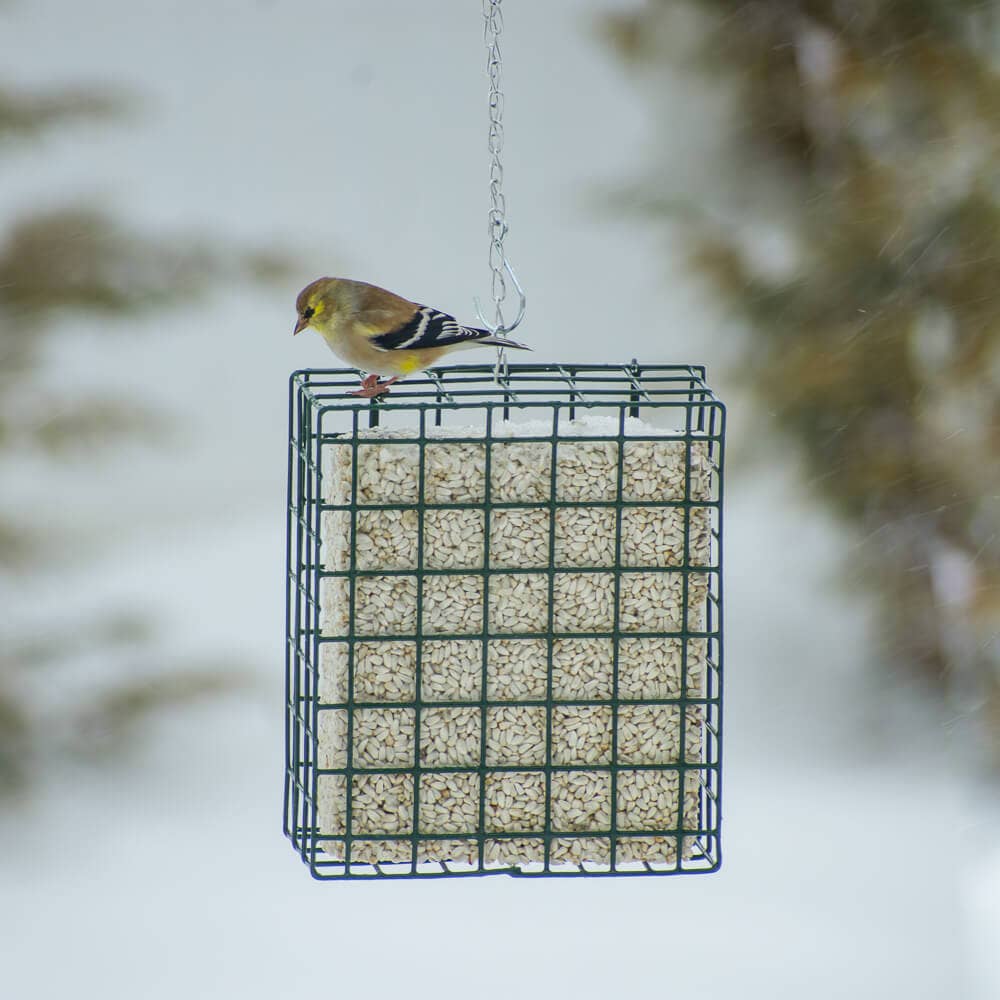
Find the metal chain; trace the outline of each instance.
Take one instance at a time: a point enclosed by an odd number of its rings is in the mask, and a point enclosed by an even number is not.
[[[484,317],[479,301],[475,300],[477,314],[481,323],[498,336],[504,337],[519,325],[524,316],[526,299],[520,284],[505,254],[503,243],[508,231],[506,216],[506,201],[502,190],[503,178],[502,152],[504,140],[503,119],[504,99],[501,87],[502,61],[500,38],[503,28],[501,0],[483,0],[484,36],[487,52],[487,71],[490,85],[489,108],[490,193],[491,205],[488,217],[490,241],[489,264],[492,273],[491,290],[494,306],[494,317],[492,323]],[[516,318],[509,324],[504,322],[503,305],[507,295],[507,280],[508,276],[519,297],[519,306]],[[503,345],[498,347],[495,375],[498,381],[507,374],[506,355]]]
[[[501,0],[483,0],[484,36],[487,52],[487,71],[489,79],[489,137],[488,146],[491,158],[489,186],[491,205],[488,217],[490,242],[489,265],[492,272],[491,292],[494,304],[494,326],[503,329],[503,304],[507,291],[504,270],[504,241],[508,228],[506,220],[506,201],[502,190],[503,178],[502,153],[504,141],[504,134],[502,122],[504,99],[501,87],[502,59],[500,40],[503,28]]]

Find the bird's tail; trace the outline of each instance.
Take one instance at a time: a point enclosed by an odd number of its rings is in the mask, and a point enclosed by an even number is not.
[[[475,342],[478,345],[488,345],[515,349],[528,350],[533,350],[528,346],[523,344],[495,334],[491,334],[487,331],[483,331],[484,336],[477,338]]]

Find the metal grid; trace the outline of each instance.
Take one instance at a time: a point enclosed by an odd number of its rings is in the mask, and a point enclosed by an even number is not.
[[[638,365],[511,365],[499,380],[490,365],[433,369],[394,388],[390,396],[366,402],[345,394],[357,387],[359,373],[352,369],[297,371],[290,379],[287,543],[285,832],[314,876],[321,879],[389,877],[441,877],[496,873],[545,876],[673,874],[716,871],[720,865],[722,674],[722,484],[725,408],[705,382],[704,367],[693,365]],[[404,833],[358,834],[351,827],[354,782],[372,770],[353,758],[351,744],[355,713],[373,705],[355,696],[353,677],[357,645],[353,621],[356,581],[375,571],[358,569],[353,551],[347,573],[330,573],[321,557],[321,524],[325,511],[347,510],[355,534],[359,509],[356,492],[342,508],[324,502],[322,447],[331,444],[352,446],[356,480],[357,450],[366,429],[380,426],[403,430],[392,442],[420,448],[420,488],[415,503],[391,503],[391,509],[416,509],[422,526],[424,512],[436,507],[483,510],[486,527],[483,559],[482,686],[475,704],[482,713],[511,702],[489,700],[486,679],[486,642],[505,633],[491,631],[487,611],[490,582],[519,569],[490,566],[490,511],[513,507],[546,509],[554,527],[557,510],[574,505],[558,499],[556,454],[566,422],[586,413],[617,418],[618,478],[614,500],[586,505],[610,507],[615,516],[614,621],[611,630],[587,634],[612,640],[614,680],[611,697],[601,701],[613,713],[611,762],[588,766],[588,770],[609,773],[611,786],[610,826],[589,834],[607,840],[608,863],[556,863],[549,848],[563,832],[553,827],[549,794],[554,774],[577,769],[552,762],[552,717],[565,702],[553,697],[553,644],[561,638],[552,621],[552,583],[556,568],[550,552],[548,629],[526,636],[547,642],[547,697],[522,703],[544,708],[547,720],[545,762],[535,767],[488,766],[485,752],[486,724],[481,724],[483,751],[474,767],[426,767],[416,752],[407,766],[378,768],[380,773],[412,775],[414,821]],[[641,505],[706,510],[710,525],[710,557],[700,565],[691,560],[690,513],[684,515],[683,563],[670,569],[682,574],[684,592],[680,630],[643,633],[647,637],[680,641],[681,681],[677,698],[629,699],[627,705],[677,706],[681,746],[674,761],[641,767],[678,775],[677,822],[667,828],[618,830],[618,782],[625,768],[618,754],[619,715],[626,703],[619,695],[619,589],[624,575],[645,570],[621,562],[622,513],[638,503],[622,499],[626,443],[683,441],[687,459],[683,500],[643,500]],[[421,861],[421,844],[432,839],[420,829],[421,778],[445,771],[479,776],[479,824],[460,835],[479,846],[473,857],[458,861]],[[544,503],[512,503],[491,500],[489,465],[499,421],[527,419],[550,421],[551,435],[504,435],[504,443],[547,440],[552,446],[552,490]],[[427,440],[485,445],[486,485],[482,502],[435,504],[425,501],[423,470]],[[544,774],[546,801],[544,828],[527,831],[488,831],[485,821],[486,781],[491,775],[513,770]],[[345,637],[333,640],[320,629],[320,591],[326,577],[345,576],[349,585],[350,623]],[[318,817],[319,781],[339,775],[348,790],[345,834],[336,838],[322,834]],[[347,649],[348,672],[347,701],[325,704],[320,697],[320,650],[332,641]],[[320,714],[333,709],[346,710],[348,751],[344,767],[319,766]],[[532,837],[544,844],[544,856],[529,863],[488,862],[484,844],[503,838]],[[628,837],[664,838],[677,846],[668,862],[623,862],[619,856]],[[409,860],[380,863],[352,861],[351,848],[360,840],[409,842]],[[416,680],[413,698],[390,705],[412,711],[419,732],[421,712],[454,703],[421,699],[422,632],[418,607],[416,634],[405,636],[416,644]],[[702,448],[711,470],[710,496],[693,500],[691,493],[692,447]],[[686,680],[691,641],[705,649],[703,689],[692,696]],[[689,627],[689,580],[704,580],[703,630]],[[421,528],[414,577],[468,575],[470,570],[426,569]],[[694,761],[684,752],[685,740],[692,740],[688,710],[698,712],[700,750]],[[626,432],[627,416],[658,425],[656,437]],[[685,817],[684,797],[689,781],[697,784],[697,821]],[[447,426],[482,428],[478,436],[448,436]],[[323,846],[336,839],[338,851],[326,853]]]

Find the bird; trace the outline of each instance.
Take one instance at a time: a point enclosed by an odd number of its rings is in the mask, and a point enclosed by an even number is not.
[[[431,366],[449,351],[483,345],[527,350],[531,348],[486,329],[461,325],[452,315],[407,299],[374,284],[345,278],[323,277],[308,284],[299,294],[296,302],[297,318],[293,335],[307,328],[315,329],[339,357],[368,374],[362,380],[360,389],[349,394],[369,399],[387,393],[390,386],[401,378]],[[392,375],[385,382],[379,380],[382,374]]]

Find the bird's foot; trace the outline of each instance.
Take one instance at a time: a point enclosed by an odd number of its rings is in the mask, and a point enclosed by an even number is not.
[[[379,376],[373,373],[368,375],[362,380],[360,389],[347,394],[354,396],[365,398],[373,398],[380,395],[387,394],[391,385],[398,380],[398,376],[393,377],[384,382],[379,382]]]

